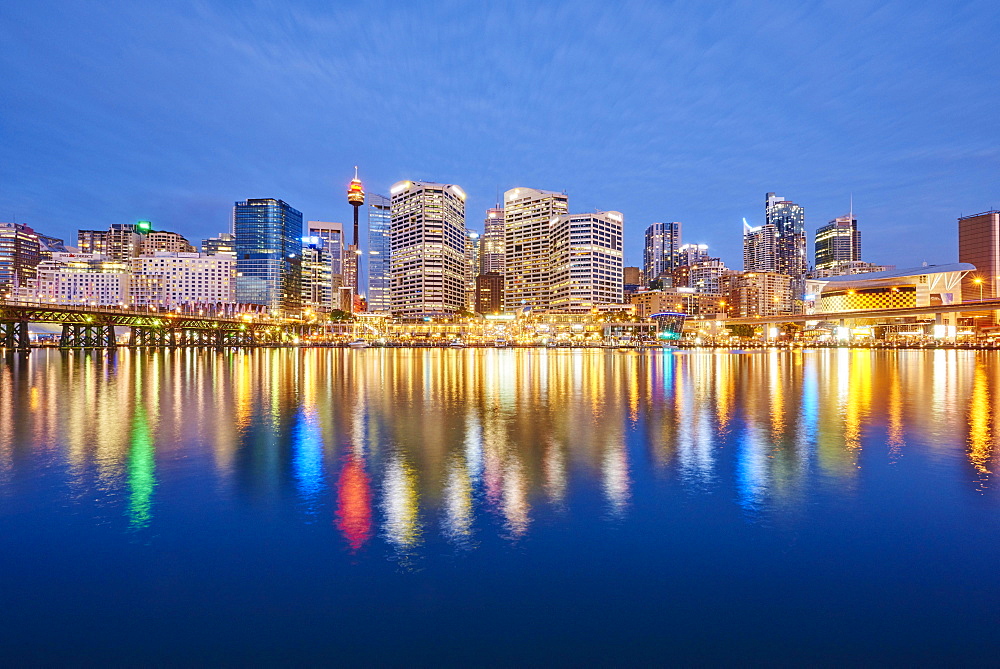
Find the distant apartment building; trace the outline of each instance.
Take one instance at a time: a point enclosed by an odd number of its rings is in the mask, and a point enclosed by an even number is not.
[[[367,306],[368,312],[390,313],[390,275],[391,253],[391,199],[382,195],[368,194],[368,271]]]
[[[17,288],[23,286],[36,276],[36,269],[41,259],[41,249],[38,237],[34,230],[26,225],[14,223],[0,223],[0,296],[13,295]]]
[[[585,214],[568,214],[553,218],[550,227],[550,267],[549,309],[563,312],[589,310],[600,304],[623,303],[623,254],[622,249],[623,217],[620,212],[610,211]]]
[[[465,192],[456,185],[427,182],[399,181],[391,187],[391,222],[390,307],[393,315],[406,319],[444,317],[452,315],[466,307],[465,216]]]
[[[774,225],[767,224],[760,226],[750,226],[744,217],[743,222],[743,269],[747,272],[777,272],[777,231]]]
[[[151,255],[157,252],[194,253],[198,251],[189,243],[187,239],[178,233],[166,231],[151,231],[141,236],[140,245],[140,255]]]
[[[233,215],[236,244],[236,301],[241,304],[253,304],[260,305],[271,311],[291,315],[298,314],[301,304],[301,263],[302,213],[281,200],[272,198],[243,200],[235,203]]]
[[[549,309],[551,296],[550,285],[550,229],[551,221],[568,213],[568,196],[564,193],[528,188],[515,188],[504,192],[505,280],[505,307],[509,312],[524,309],[543,311]]]
[[[795,313],[791,290],[792,278],[786,274],[775,272],[725,272],[720,278],[722,293],[726,299],[728,316],[735,318],[745,318],[787,315]]]
[[[669,276],[674,266],[677,253],[681,245],[681,232],[682,224],[678,222],[669,222],[665,223],[654,223],[646,228],[644,236],[643,263],[643,274],[646,282],[650,282],[663,277]]]
[[[715,316],[725,312],[725,297],[720,294],[712,294],[696,293],[690,288],[665,288],[654,290],[640,290],[629,296],[629,303],[636,308],[636,317],[641,320],[648,318],[654,314],[666,312],[684,313],[693,316]]]

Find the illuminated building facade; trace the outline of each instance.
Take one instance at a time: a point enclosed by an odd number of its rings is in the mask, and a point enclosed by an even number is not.
[[[640,290],[629,296],[629,303],[635,307],[637,319],[645,319],[656,313],[665,311],[682,313],[693,316],[714,316],[725,313],[726,307],[726,301],[724,295],[718,294],[695,293],[691,288],[667,288],[656,290]]]
[[[857,220],[851,215],[836,218],[820,228],[816,232],[814,244],[815,254],[814,258],[816,271],[832,270],[845,263],[861,261],[861,236],[857,226]]]
[[[338,292],[342,284],[342,276],[333,274],[334,265],[326,239],[316,236],[302,238],[302,277],[301,281],[302,307],[311,309],[315,312],[328,312],[339,307]]]
[[[744,271],[751,272],[777,272],[776,240],[777,232],[773,225],[767,225],[751,227],[744,217],[743,222],[743,235]]]
[[[426,182],[400,181],[391,187],[391,214],[390,309],[394,316],[409,319],[442,317],[452,315],[466,307],[465,218],[465,192],[455,185]]]
[[[112,224],[107,231],[89,230],[78,230],[78,246],[81,253],[97,253],[107,256],[110,260],[127,261],[141,254],[142,235],[151,231],[151,225],[149,221],[140,221],[134,224]]]
[[[503,300],[504,290],[504,275],[496,272],[487,272],[476,277],[476,301],[475,312],[482,314],[501,314],[504,310]]]
[[[368,201],[368,268],[367,307],[369,312],[389,313],[390,309],[391,223],[391,204],[389,198],[379,194],[370,194]]]
[[[645,280],[649,282],[662,277],[669,276],[674,266],[676,255],[681,245],[681,230],[682,224],[678,222],[670,222],[666,223],[653,223],[645,229],[643,260],[643,272]]]
[[[26,285],[27,281],[36,277],[36,268],[41,260],[39,239],[33,229],[23,224],[11,223],[0,223],[0,295],[12,295],[18,287]]]
[[[974,274],[977,266],[967,263],[952,263],[861,274],[836,276],[823,279],[807,280],[807,313],[820,312],[833,312],[931,306],[958,303],[963,299],[963,278]],[[978,286],[973,299],[978,300]]]
[[[549,309],[550,295],[550,221],[568,213],[568,196],[563,193],[527,188],[515,188],[504,192],[505,278],[505,308],[510,311],[527,308],[542,311]]]
[[[610,211],[585,214],[572,214],[560,216],[552,220],[550,231],[550,309],[557,311],[589,310],[597,304],[621,303],[623,299],[623,254],[622,249],[623,217],[620,212]]]
[[[495,273],[503,274],[505,270],[505,243],[504,220],[504,209],[495,207],[487,210],[484,222],[484,231],[481,239],[480,260],[480,274]]]
[[[471,230],[466,230],[465,257],[465,263],[466,271],[465,275],[466,293],[466,309],[471,312],[476,310],[477,296],[476,278],[480,273],[481,238],[478,232]]]
[[[992,210],[958,219],[958,257],[960,262],[974,265],[977,271],[966,274],[962,286],[962,300],[967,302],[1000,297],[1000,211]]]
[[[235,242],[235,235],[228,233],[220,233],[218,236],[202,240],[201,248],[201,252],[206,255],[216,255],[222,253],[227,253],[235,255],[236,251]]]
[[[805,287],[805,277],[808,267],[806,251],[807,247],[805,229],[804,208],[800,205],[777,196],[773,193],[767,193],[765,203],[765,220],[767,225],[773,225],[775,229],[775,270],[792,278],[790,290],[792,294],[793,308],[801,313],[801,302]]]
[[[721,288],[727,304],[727,312],[731,318],[745,318],[787,315],[794,314],[791,296],[791,288],[792,278],[786,274],[775,272],[724,272],[720,278]]]
[[[189,243],[187,239],[178,233],[166,231],[150,231],[141,236],[140,245],[140,255],[150,255],[157,252],[193,253],[197,250]]]
[[[130,261],[132,273],[127,303],[138,307],[149,306],[164,307],[171,309],[178,307],[194,307],[233,303],[235,299],[234,275],[237,260],[227,253],[209,256],[196,253],[168,252],[157,252],[151,255],[141,256]]]
[[[63,305],[82,305],[115,306],[128,303],[131,274],[130,265],[120,261],[110,261],[106,256],[99,254],[54,253],[53,258],[39,264],[36,277],[18,291],[18,297],[23,300]]]
[[[236,299],[237,303],[262,305],[273,311],[290,315],[299,313],[300,301],[302,213],[281,200],[267,197],[267,199],[248,199],[234,204],[234,226],[237,262]]]

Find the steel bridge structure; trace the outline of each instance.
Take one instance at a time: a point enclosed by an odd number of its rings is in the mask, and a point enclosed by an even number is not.
[[[118,345],[115,327],[130,327],[128,347],[173,347],[200,346],[221,348],[227,347],[289,346],[297,343],[301,335],[308,333],[313,326],[293,321],[259,320],[249,317],[239,318],[184,314],[173,312],[165,313],[109,307],[85,307],[4,301],[0,305],[0,347],[27,351],[30,347],[29,323],[59,324],[63,327],[59,345],[60,349],[79,349],[112,348]]]

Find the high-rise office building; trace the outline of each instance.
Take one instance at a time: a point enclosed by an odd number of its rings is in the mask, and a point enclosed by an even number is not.
[[[1000,296],[1000,210],[992,210],[958,219],[958,260],[962,263],[969,263],[975,266],[977,271],[966,274],[962,281],[962,301],[973,301],[994,299]]]
[[[480,273],[481,236],[478,232],[471,230],[466,230],[465,257],[466,309],[471,312],[475,311],[477,298],[476,297],[476,278]]]
[[[622,250],[623,218],[620,212],[611,211],[585,214],[567,214],[553,219],[550,231],[550,309],[557,311],[573,311],[588,310],[599,304],[623,303],[623,254]]]
[[[236,297],[237,303],[262,305],[272,311],[291,315],[299,313],[301,302],[300,282],[301,263],[302,213],[281,200],[272,198],[245,200],[234,204],[234,230],[236,238],[237,272]]]
[[[222,253],[226,253],[235,255],[236,250],[235,245],[235,235],[228,233],[221,233],[215,237],[202,240],[201,248],[201,252],[206,255],[216,255]]]
[[[450,316],[466,306],[465,283],[465,192],[455,185],[426,182],[400,181],[391,187],[391,216],[390,307],[393,314],[402,318],[429,318]]]
[[[814,259],[816,271],[822,271],[831,270],[842,264],[861,261],[861,236],[857,226],[857,220],[851,215],[838,217],[821,227],[816,232],[814,245],[815,253]]]
[[[495,273],[504,274],[505,267],[504,210],[498,206],[487,210],[484,222],[484,231],[481,238],[480,261],[480,273]]]
[[[11,223],[0,223],[0,296],[13,295],[17,288],[26,284],[28,280],[36,278],[36,269],[41,259],[39,239],[33,229],[23,224]]]
[[[527,188],[515,188],[504,192],[505,272],[505,308],[509,311],[527,308],[543,311],[549,309],[550,293],[550,226],[552,219],[568,214],[568,196],[564,193]]]
[[[503,303],[504,275],[497,272],[487,272],[476,277],[476,303],[475,312],[483,314],[499,314],[504,310]]]
[[[333,275],[344,277],[343,259],[346,252],[343,224],[338,222],[308,221],[306,225],[307,237],[316,237],[320,239],[323,247],[331,262],[331,271]]]
[[[777,196],[773,193],[767,193],[765,204],[765,224],[775,226],[775,271],[792,277],[791,286],[793,304],[801,305],[805,286],[805,276],[808,269],[804,213],[804,208],[800,205]]]
[[[342,285],[342,276],[333,274],[334,264],[328,242],[319,236],[308,236],[302,238],[302,259],[301,282],[302,306],[317,312],[327,312],[339,308],[338,291]]]
[[[647,227],[645,233],[643,257],[643,272],[645,281],[650,282],[662,277],[669,276],[676,260],[676,255],[681,245],[681,230],[682,224],[678,222],[670,222],[666,223],[654,223]]]
[[[367,306],[369,312],[390,313],[390,278],[391,246],[391,204],[389,198],[379,194],[368,194],[368,273]]]

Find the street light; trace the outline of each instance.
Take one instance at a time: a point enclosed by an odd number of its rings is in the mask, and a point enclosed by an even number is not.
[[[980,302],[983,301],[983,279],[980,277],[976,277],[971,281],[979,286],[980,294]]]

